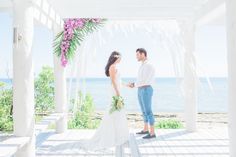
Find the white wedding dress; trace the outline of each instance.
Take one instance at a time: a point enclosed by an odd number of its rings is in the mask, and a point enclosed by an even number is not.
[[[119,111],[116,111],[110,114],[109,112],[111,105],[109,103],[108,106],[105,112],[99,127],[98,128],[95,132],[92,138],[81,141],[79,145],[82,149],[95,151],[109,148],[119,146],[127,142],[129,138],[129,134],[128,123],[126,116],[125,110],[124,108]],[[121,90],[121,81],[119,72],[117,71],[116,77],[116,81],[119,91]],[[111,86],[111,92],[107,91],[111,94],[110,99],[110,103],[111,103],[112,97],[114,94],[115,96],[115,91],[112,85]]]

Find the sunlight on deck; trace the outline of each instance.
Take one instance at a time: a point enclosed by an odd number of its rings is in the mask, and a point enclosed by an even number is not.
[[[229,151],[228,132],[226,128],[220,128],[218,129],[206,129],[191,133],[184,130],[158,130],[157,133],[158,137],[156,139],[148,140],[143,140],[141,136],[135,136],[134,141],[136,142],[131,142],[132,144],[136,144],[139,152],[139,156],[154,156],[174,156],[185,156],[208,156],[206,157],[213,156],[215,157],[218,156],[224,157],[229,156]],[[63,156],[65,157],[69,157],[94,156],[115,156],[115,152],[114,148],[107,150],[93,152],[91,151],[86,151],[79,149],[77,145],[78,141],[82,139],[91,137],[95,130],[69,130],[63,134],[56,134],[52,131],[44,133],[39,135],[37,139],[37,152],[36,150],[37,157],[44,157],[48,156],[53,157],[59,157]],[[132,153],[128,143],[124,147],[124,156],[131,156]]]

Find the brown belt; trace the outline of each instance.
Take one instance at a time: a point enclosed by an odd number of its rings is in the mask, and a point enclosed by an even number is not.
[[[146,85],[138,87],[139,88],[144,88],[151,87],[151,85]]]

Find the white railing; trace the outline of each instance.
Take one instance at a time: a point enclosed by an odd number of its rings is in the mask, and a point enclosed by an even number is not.
[[[16,152],[22,148],[30,141],[30,137],[12,137],[0,143],[0,157],[8,157],[13,156]]]
[[[24,147],[30,141],[30,137],[19,137],[13,136],[1,142],[0,143],[0,157],[9,157],[14,155]],[[62,118],[63,118],[64,114],[62,113],[54,113],[47,116],[40,121],[40,122],[35,125],[35,136],[37,136],[44,131],[52,124],[56,122]]]

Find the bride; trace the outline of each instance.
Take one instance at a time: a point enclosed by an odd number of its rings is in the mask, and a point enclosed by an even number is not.
[[[111,108],[111,104],[108,104],[107,110],[106,111],[98,128],[92,138],[87,140],[83,140],[81,146],[83,149],[97,151],[95,150],[107,149],[105,148],[115,147],[120,148],[120,146],[128,141],[129,137],[128,123],[127,121],[126,114],[124,108],[118,111],[119,110],[117,110],[113,112],[109,112]],[[107,64],[105,68],[105,72],[106,76],[110,78],[111,84],[111,92],[108,91],[108,93],[111,93],[110,103],[112,103],[112,96],[121,96],[121,83],[120,74],[117,68],[117,64],[119,64],[121,59],[121,56],[119,52],[113,51],[115,52],[112,52],[108,60]]]

